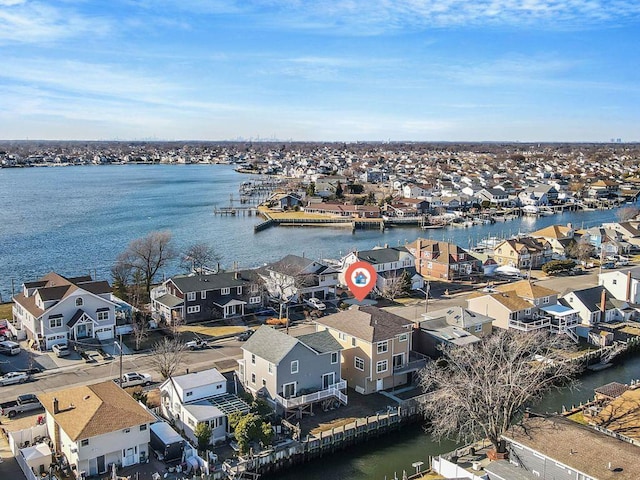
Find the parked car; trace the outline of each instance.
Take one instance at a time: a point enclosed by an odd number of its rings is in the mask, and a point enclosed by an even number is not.
[[[52,346],[52,350],[56,355],[58,357],[62,357],[67,356],[71,353],[70,350],[66,344],[56,344]]]
[[[247,340],[253,335],[254,331],[255,330],[249,329],[248,329],[235,336],[236,340],[243,342]]]
[[[0,385],[4,386],[13,384],[24,383],[28,381],[30,377],[27,373],[23,372],[9,372],[0,377]]]
[[[136,386],[141,385],[145,386],[150,385],[153,381],[151,375],[144,373],[132,372],[123,374],[122,379],[115,379],[115,382],[119,384],[123,388]]]
[[[0,353],[7,355],[15,355],[19,354],[21,350],[19,344],[12,341],[6,340],[0,342]]]
[[[17,414],[33,410],[44,409],[44,408],[38,399],[34,394],[19,395],[16,400],[0,403],[0,410],[1,414],[12,418],[16,416]]]
[[[189,341],[185,343],[185,347],[191,350],[198,350],[208,348],[208,343],[205,341],[199,338]]]
[[[307,299],[304,300],[306,304],[318,310],[324,310],[326,309],[326,305],[320,300],[314,297]]]

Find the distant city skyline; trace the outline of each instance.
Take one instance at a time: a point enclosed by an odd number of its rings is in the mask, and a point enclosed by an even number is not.
[[[235,0],[57,0],[0,0],[0,89],[0,139],[89,140],[200,140],[271,139],[301,141],[460,141],[580,142],[639,141],[640,107],[640,2],[629,0]]]

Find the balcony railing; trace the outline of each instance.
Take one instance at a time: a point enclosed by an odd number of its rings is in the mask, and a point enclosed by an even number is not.
[[[286,409],[292,409],[332,397],[335,397],[344,404],[347,405],[347,395],[340,391],[347,387],[346,380],[342,380],[330,386],[326,389],[309,394],[290,398],[285,398],[279,395],[276,395],[275,400],[279,403]]]
[[[509,320],[509,328],[512,328],[524,331],[531,331],[543,328],[549,327],[551,323],[550,317],[540,317],[527,320],[523,321],[515,320]]]
[[[427,356],[411,350],[409,357],[409,361],[403,364],[394,367],[393,372],[395,374],[400,374],[407,373],[413,371],[419,370],[425,367],[427,362],[428,358]]]

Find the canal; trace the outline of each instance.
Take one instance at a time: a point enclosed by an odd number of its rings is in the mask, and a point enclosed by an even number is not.
[[[275,478],[282,480],[298,480],[302,478],[306,480],[377,480],[393,479],[396,474],[398,478],[402,478],[403,469],[409,474],[416,471],[411,464],[420,461],[427,465],[429,457],[453,450],[456,446],[454,442],[434,442],[423,430],[422,425],[411,425],[398,432],[374,439],[344,451],[332,454],[304,465],[298,465],[291,470],[264,479]],[[613,381],[628,383],[635,379],[640,379],[640,354],[625,359],[612,367],[598,372],[588,372],[580,380],[579,386],[573,390],[565,389],[551,393],[533,410],[539,412],[560,412],[564,404],[567,408],[591,400],[597,387]]]

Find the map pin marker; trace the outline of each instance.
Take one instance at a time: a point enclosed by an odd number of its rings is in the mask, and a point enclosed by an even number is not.
[[[345,272],[345,280],[348,287],[351,292],[358,301],[362,301],[371,291],[375,287],[377,278],[377,273],[374,267],[368,263],[361,260],[350,265]]]

